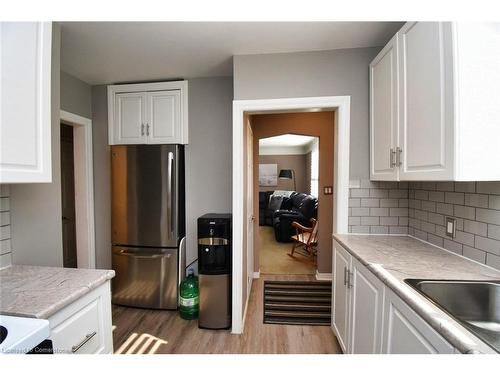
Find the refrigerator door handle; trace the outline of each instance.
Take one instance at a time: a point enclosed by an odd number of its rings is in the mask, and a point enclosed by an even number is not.
[[[173,164],[174,156],[172,152],[168,152],[168,175],[167,198],[167,212],[169,224],[169,239],[172,239],[174,234],[173,223],[173,219],[172,198],[173,200],[172,191],[172,187],[173,181],[172,177],[173,169]]]
[[[179,246],[178,271],[178,283],[179,287],[182,281],[185,277],[186,261],[186,239],[187,238],[183,237],[180,242]]]
[[[161,254],[141,255],[137,255],[137,253],[131,252],[129,252],[125,250],[120,250],[119,253],[120,255],[131,256],[138,259],[151,259],[164,257],[169,258],[171,257],[171,254]]]

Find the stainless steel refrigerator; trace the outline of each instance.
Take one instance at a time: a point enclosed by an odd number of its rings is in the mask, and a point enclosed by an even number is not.
[[[112,147],[112,262],[116,275],[112,283],[112,297],[113,303],[130,306],[165,309],[176,309],[178,305],[178,290],[180,282],[184,278],[185,264],[185,222],[184,147],[180,145],[121,145]]]

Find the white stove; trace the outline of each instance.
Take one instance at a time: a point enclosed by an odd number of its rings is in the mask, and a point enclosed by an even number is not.
[[[50,336],[49,324],[48,320],[12,316],[0,315],[0,354],[25,354],[34,348]]]

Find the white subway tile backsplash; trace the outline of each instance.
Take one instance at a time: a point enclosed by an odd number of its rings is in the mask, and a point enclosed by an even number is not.
[[[351,198],[366,198],[370,196],[370,189],[351,189]]]
[[[436,190],[439,191],[445,191],[443,192],[450,191],[450,192],[454,191],[454,182],[437,182],[436,185]]]
[[[464,220],[464,231],[470,233],[482,236],[487,236],[487,228],[488,230],[487,224],[479,222],[468,220]]]
[[[489,205],[488,205],[484,208],[488,207],[491,209],[493,209],[500,210],[500,195],[490,195],[489,198]]]
[[[8,266],[12,263],[12,253],[11,230],[10,207],[10,189],[9,185],[0,185],[0,268]]]
[[[466,257],[481,263],[485,264],[486,262],[486,252],[467,246],[463,246],[463,255]]]
[[[477,182],[476,187],[476,192],[478,193],[489,194],[493,194],[500,195],[500,181],[495,181],[497,182]]]
[[[444,194],[446,193],[439,191],[430,191],[429,194],[429,199],[430,201],[439,202],[444,202]]]
[[[428,234],[428,242],[429,242],[437,246],[442,247],[444,242],[443,238],[433,234],[429,233]]]
[[[457,192],[465,192],[474,193],[476,190],[476,183],[474,182],[455,182],[454,190]]]
[[[380,207],[398,207],[399,203],[399,200],[397,199],[381,199],[380,202]]]
[[[367,217],[361,217],[361,225],[364,226],[371,226],[373,225],[378,226],[380,222],[379,219],[379,217],[373,217],[369,216]]]
[[[500,241],[492,239],[479,236],[475,236],[475,242],[474,247],[496,255],[500,255]]]
[[[0,240],[0,254],[4,254],[9,253],[12,251],[11,244],[11,240],[9,239],[5,239],[7,240]]]
[[[437,203],[436,206],[436,212],[442,214],[446,215],[453,216],[453,206],[452,204],[442,203]]]
[[[436,212],[436,204],[435,202],[427,201],[422,201],[421,204],[421,209],[425,211],[432,212]]]
[[[488,230],[487,228],[488,237],[493,239],[500,240],[500,226],[495,225],[491,224],[488,224]]]
[[[386,226],[370,226],[370,233],[373,234],[388,234],[389,232],[389,228]]]
[[[4,226],[10,224],[10,212],[6,211],[2,212],[0,212],[0,226]]]
[[[470,219],[473,220],[475,219],[475,215],[476,209],[472,207],[463,206],[455,205],[454,208],[454,216],[466,219]]]
[[[465,194],[465,205],[468,206],[487,208],[488,208],[488,195],[478,194]]]
[[[370,208],[370,216],[388,216],[389,214],[389,208],[381,208],[377,207],[375,208]]]
[[[8,197],[3,197],[1,198],[0,199],[0,211],[9,211],[10,209],[10,198]]]
[[[494,254],[487,253],[486,256],[486,264],[492,267],[500,270],[500,256],[492,255]]]
[[[361,207],[353,207],[351,210],[351,215],[354,216],[369,216],[369,208]]]
[[[380,225],[391,226],[398,226],[399,224],[399,218],[397,217],[392,217],[386,216],[388,217],[380,217]]]
[[[10,225],[8,225],[0,227],[0,240],[4,240],[9,239],[11,238],[11,234]]]
[[[476,211],[476,220],[479,221],[497,225],[500,225],[500,213],[498,210],[494,210],[477,208]]]
[[[416,182],[404,183],[367,181],[361,180],[358,188],[351,188],[349,204],[349,230],[354,233],[401,234],[409,234],[477,261],[500,269],[500,182]],[[456,221],[456,237],[452,239],[445,235],[445,217],[453,217]]]
[[[446,192],[445,195],[445,203],[455,204],[460,205],[464,205],[464,193],[450,192]]]
[[[371,198],[362,198],[361,201],[361,206],[364,207],[379,207],[380,203],[380,201],[379,199]]]
[[[443,247],[446,249],[456,253],[462,255],[462,248],[463,248],[462,244],[453,241],[447,240],[449,239],[444,239]]]

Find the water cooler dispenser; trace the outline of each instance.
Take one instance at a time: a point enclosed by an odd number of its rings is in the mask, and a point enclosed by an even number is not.
[[[232,251],[231,234],[232,230],[230,214],[206,214],[198,219],[198,257],[199,291],[200,295],[199,306],[199,327],[210,329],[227,329],[231,327],[231,310],[232,300],[231,287],[232,279],[231,275],[232,265]]]

